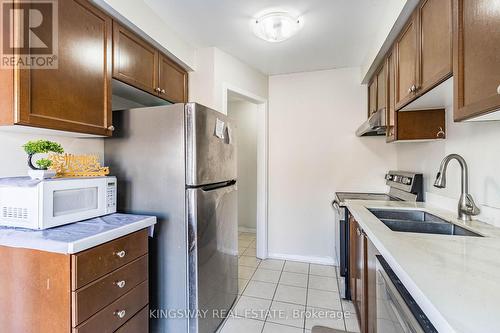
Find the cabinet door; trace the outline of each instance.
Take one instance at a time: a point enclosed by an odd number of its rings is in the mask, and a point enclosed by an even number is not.
[[[357,309],[359,313],[360,328],[362,333],[367,333],[367,318],[368,308],[367,285],[367,239],[358,224],[356,234],[357,239],[356,246],[357,244],[356,257],[357,276],[356,281],[356,299]]]
[[[397,119],[397,113],[395,107],[395,71],[394,52],[391,52],[386,60],[387,64],[387,69],[388,73],[387,78],[387,85],[388,87],[387,92],[388,96],[387,109],[387,115],[386,119],[387,123],[387,142],[391,142],[397,139],[397,132],[396,134],[397,126],[396,127]]]
[[[384,64],[380,70],[377,75],[377,110],[381,110],[379,109],[384,108],[387,106],[387,64],[385,61]]]
[[[424,93],[451,76],[452,72],[452,30],[451,7],[451,0],[424,0],[420,5],[418,11],[419,25],[419,82],[417,89],[419,94]]]
[[[115,22],[114,21],[113,26],[113,77],[121,81],[152,94],[158,94],[158,53],[156,49],[136,35]]]
[[[372,80],[368,87],[368,91],[369,99],[368,101],[369,113],[368,117],[377,111],[377,80],[376,75]]]
[[[488,0],[477,0],[473,1],[453,0],[454,36],[454,56],[453,60],[454,70],[454,119],[459,121],[500,109],[500,11],[494,1]]]
[[[164,55],[160,55],[159,64],[159,77],[160,97],[174,103],[187,102],[187,72],[177,65]]]
[[[101,135],[110,135],[108,128],[112,124],[111,117],[111,53],[112,19],[84,0],[58,1],[58,69],[42,69],[20,70],[18,86],[19,106],[19,124],[74,132],[78,132]]]
[[[357,227],[357,223],[351,215],[349,215],[349,283],[350,289],[351,299],[356,307],[356,277],[357,273],[356,264],[357,240],[357,236],[356,231]]]
[[[396,110],[407,104],[414,96],[414,92],[416,87],[417,46],[417,30],[415,16],[413,16],[396,42],[395,46],[396,48]]]

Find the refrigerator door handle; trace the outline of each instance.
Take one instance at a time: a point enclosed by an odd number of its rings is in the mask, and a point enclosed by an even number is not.
[[[224,188],[228,188],[233,186],[236,184],[236,180],[233,180],[225,182],[209,185],[207,185],[199,188],[204,192],[207,192],[216,190]]]
[[[197,241],[196,232],[192,223],[189,223],[188,226],[188,238],[189,244],[188,249],[188,253],[192,253],[195,250]]]

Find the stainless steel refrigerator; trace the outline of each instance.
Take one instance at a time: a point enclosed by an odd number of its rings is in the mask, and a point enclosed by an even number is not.
[[[110,166],[112,174],[118,177],[118,211],[154,215],[159,219],[150,246],[150,332],[165,332],[213,333],[221,323],[224,312],[229,310],[236,299],[238,288],[237,175],[235,138],[231,121],[222,114],[198,104],[190,103],[157,107],[133,109],[114,113],[114,125],[116,129],[113,138],[105,139],[105,163]]]

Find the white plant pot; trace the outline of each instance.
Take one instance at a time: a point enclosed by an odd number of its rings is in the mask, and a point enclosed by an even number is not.
[[[40,180],[52,178],[56,175],[56,171],[52,170],[30,170],[29,169],[28,174],[31,178],[32,179],[38,179]]]

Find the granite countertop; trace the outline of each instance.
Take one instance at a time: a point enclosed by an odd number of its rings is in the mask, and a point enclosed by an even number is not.
[[[123,214],[116,213],[109,215],[84,221],[44,230],[35,230],[7,227],[0,227],[0,246],[4,246],[31,249],[64,254],[74,254],[110,241],[145,228],[150,228],[150,236],[153,236],[153,228],[156,223],[156,217],[150,216]]]
[[[500,229],[478,221],[464,223],[456,218],[456,212],[445,211],[424,203],[368,201],[353,201],[347,201],[347,207],[369,238],[397,275],[439,332],[443,333],[450,332],[486,333],[500,331]],[[392,231],[372,214],[367,208],[423,210],[480,234],[485,237],[470,237],[396,232]]]

